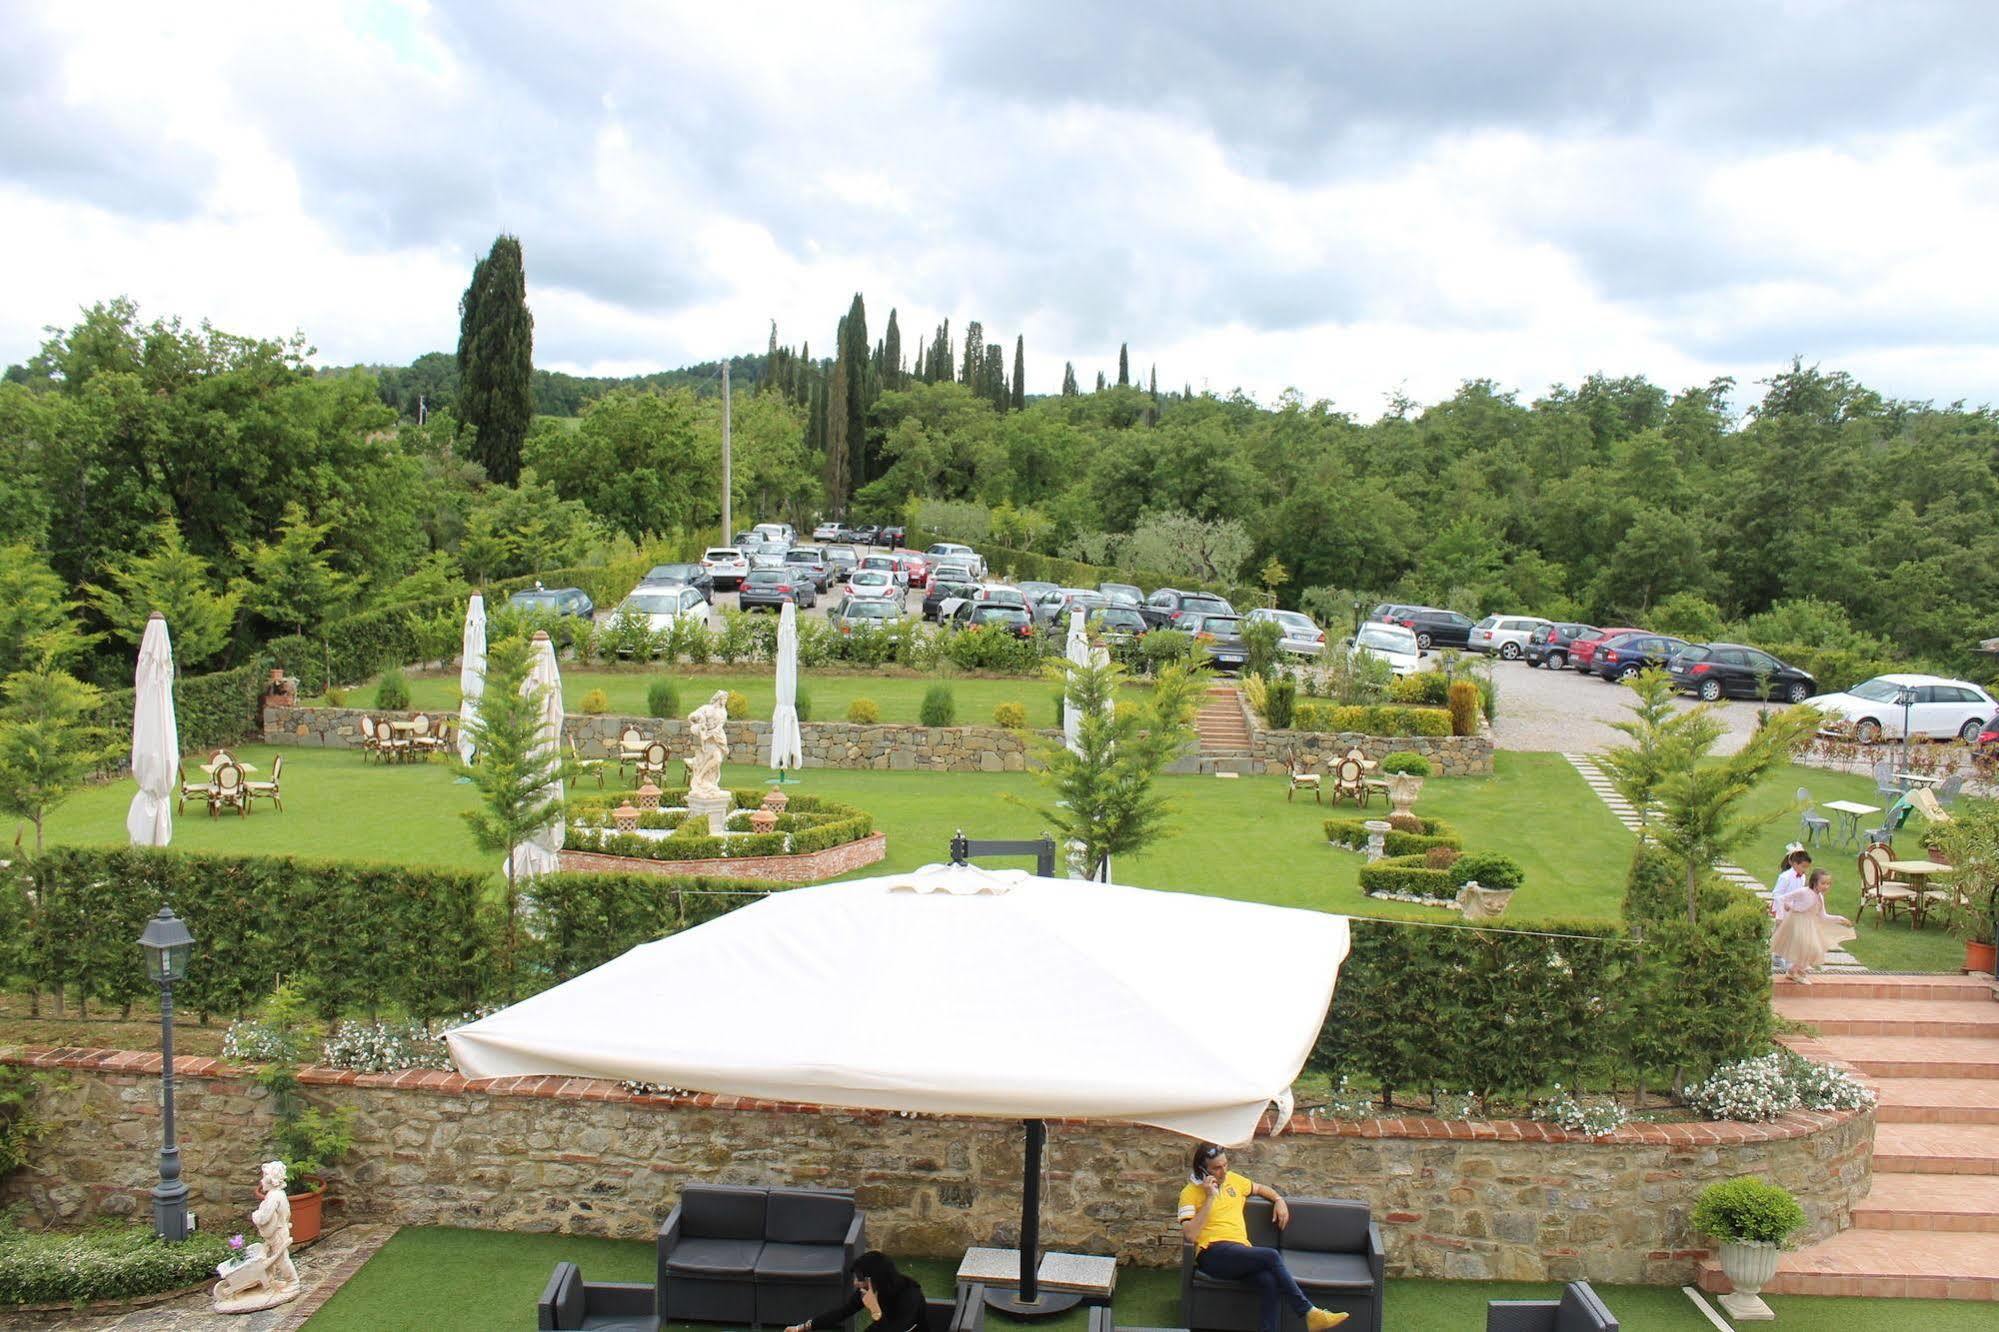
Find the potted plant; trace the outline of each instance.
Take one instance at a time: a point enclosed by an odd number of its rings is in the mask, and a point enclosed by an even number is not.
[[[273,1140],[277,1158],[286,1165],[287,1194],[291,1205],[293,1241],[301,1244],[319,1236],[323,1223],[323,1203],[327,1183],[324,1172],[353,1148],[352,1109],[344,1107],[329,1113],[312,1106],[299,1109],[294,1097],[292,1114],[281,1115]]]
[[[1950,873],[1938,876],[1940,885],[1950,890],[1945,905],[1948,928],[1965,941],[1964,971],[1991,973],[1995,970],[1995,909],[1999,909],[1999,802],[1984,800],[1962,800],[1952,812],[1951,821],[1932,826],[1927,841],[1933,857],[1952,866]]]
[[[1392,814],[1407,814],[1420,793],[1424,778],[1432,774],[1432,767],[1428,759],[1421,755],[1407,752],[1398,752],[1387,755],[1380,764],[1380,770],[1386,779]]]
[[[317,1237],[321,1231],[326,1170],[352,1149],[352,1109],[343,1109],[328,1113],[304,1104],[299,1094],[298,1068],[318,1047],[324,1031],[301,996],[289,986],[279,985],[254,1020],[236,1025],[225,1040],[225,1055],[262,1063],[254,1079],[271,1097],[275,1124],[271,1139],[273,1154],[285,1163],[294,1242],[302,1244]]]
[[[1720,1298],[1725,1310],[1737,1321],[1768,1320],[1775,1317],[1760,1297],[1760,1291],[1775,1275],[1780,1246],[1807,1221],[1802,1209],[1788,1190],[1753,1176],[1713,1183],[1700,1194],[1690,1219],[1693,1230],[1718,1241],[1720,1263],[1734,1290]]]

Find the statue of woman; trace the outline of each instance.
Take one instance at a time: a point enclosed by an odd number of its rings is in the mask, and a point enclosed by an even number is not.
[[[689,714],[688,718],[695,746],[694,754],[688,761],[690,798],[701,797],[715,798],[723,795],[719,780],[728,745],[726,733],[728,691],[716,691],[708,701]]]
[[[250,1246],[242,1260],[223,1264],[216,1269],[221,1277],[212,1290],[213,1308],[218,1313],[252,1312],[286,1302],[300,1294],[299,1275],[289,1255],[291,1244],[291,1211],[286,1189],[286,1167],[282,1161],[263,1162],[257,1193],[261,1201],[250,1217],[261,1241]]]

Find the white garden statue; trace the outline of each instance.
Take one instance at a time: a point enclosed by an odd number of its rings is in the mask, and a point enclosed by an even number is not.
[[[710,800],[724,796],[719,780],[728,747],[726,731],[728,691],[716,691],[707,702],[694,710],[687,717],[696,749],[688,764],[690,807],[697,798]]]
[[[289,1256],[291,1244],[291,1214],[286,1188],[286,1166],[280,1161],[263,1162],[258,1190],[260,1201],[250,1217],[261,1239],[249,1246],[242,1257],[217,1265],[219,1280],[212,1289],[213,1310],[222,1314],[245,1313],[270,1308],[296,1298],[301,1292],[299,1275]]]

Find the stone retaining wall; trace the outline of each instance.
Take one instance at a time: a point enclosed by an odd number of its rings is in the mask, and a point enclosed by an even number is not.
[[[349,1213],[403,1223],[648,1238],[690,1181],[853,1187],[866,1211],[870,1243],[904,1255],[952,1256],[972,1245],[1014,1243],[1020,1207],[1021,1129],[1017,1123],[782,1106],[709,1096],[635,1098],[610,1083],[550,1076],[471,1082],[439,1071],[372,1075],[310,1068],[301,1074],[310,1101],[356,1111],[357,1146],[334,1190]],[[1246,1174],[1290,1194],[1366,1198],[1383,1228],[1391,1274],[1473,1279],[1686,1283],[1705,1248],[1686,1226],[1694,1198],[1708,1182],[1754,1173],[1795,1192],[1809,1217],[1806,1242],[1842,1230],[1871,1184],[1873,1113],[1798,1114],[1764,1125],[1705,1123],[1629,1126],[1598,1140],[1537,1123],[1294,1119],[1284,1136],[1262,1136],[1236,1155]],[[146,1213],[158,1135],[157,1055],[69,1050],[18,1054],[7,1060],[64,1071],[39,1108],[56,1127],[0,1192],[50,1222]],[[1163,1130],[1099,1122],[1052,1123],[1041,1224],[1048,1246],[1113,1255],[1144,1266],[1178,1263],[1174,1202],[1190,1142]],[[264,1091],[213,1059],[177,1062],[177,1114],[192,1202],[206,1225],[241,1228],[269,1120]]]
[[[1293,763],[1310,772],[1329,774],[1336,759],[1358,746],[1366,758],[1379,762],[1387,753],[1406,752],[1425,755],[1440,776],[1490,776],[1493,772],[1494,744],[1490,724],[1482,722],[1479,735],[1460,737],[1379,737],[1353,732],[1337,733],[1268,729],[1238,689],[1237,694],[1251,738],[1251,753],[1267,773],[1285,774]]]

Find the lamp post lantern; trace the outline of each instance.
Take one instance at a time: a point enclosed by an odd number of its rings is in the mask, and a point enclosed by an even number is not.
[[[1357,599],[1352,602],[1353,622],[1353,635],[1357,638],[1362,621],[1363,602]]]
[[[1902,769],[1905,773],[1911,771],[1910,764],[1911,760],[1910,753],[1911,736],[1910,731],[1910,710],[1916,698],[1916,688],[1905,684],[1898,686],[1896,701],[1902,709]]]
[[[170,907],[163,907],[147,924],[139,942],[144,950],[148,975],[161,989],[163,1142],[159,1157],[159,1182],[152,1190],[155,1231],[161,1239],[177,1242],[188,1238],[187,1188],[181,1177],[181,1164],[176,1140],[174,1110],[172,1000],[174,983],[184,978],[195,939]]]

